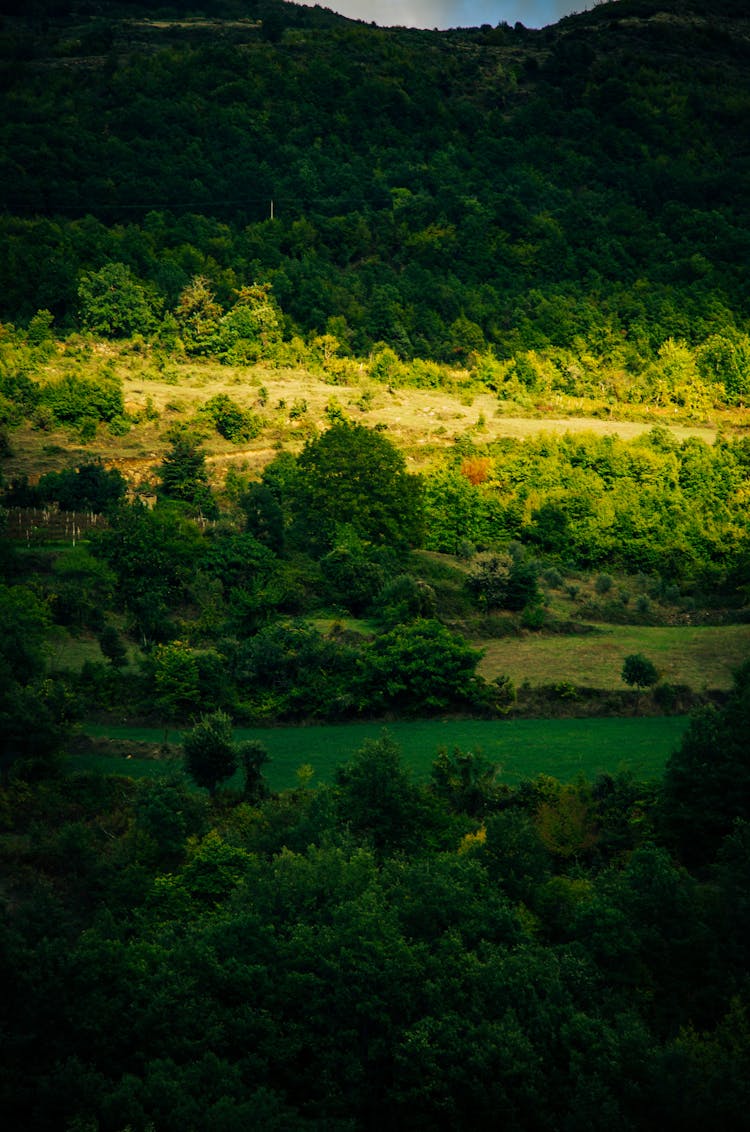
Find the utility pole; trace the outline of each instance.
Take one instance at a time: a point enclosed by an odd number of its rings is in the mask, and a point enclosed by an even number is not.
[[[274,218],[274,203],[273,199],[271,199],[270,204],[270,218],[273,222]]]

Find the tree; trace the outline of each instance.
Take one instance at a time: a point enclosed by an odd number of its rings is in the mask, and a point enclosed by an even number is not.
[[[638,697],[642,691],[655,685],[659,678],[658,673],[653,663],[641,654],[631,654],[625,658],[621,672],[621,679],[630,686],[637,688],[636,711],[638,706]]]
[[[148,657],[146,662],[153,688],[154,700],[158,709],[170,718],[185,717],[190,710],[194,709],[199,699],[199,670],[195,653],[179,641],[174,641],[168,644],[158,645]]]
[[[282,313],[271,294],[271,284],[255,284],[240,289],[235,306],[221,318],[216,336],[216,351],[233,361],[251,361],[268,354],[273,345],[281,340]]]
[[[662,822],[666,834],[687,865],[700,865],[711,861],[725,836],[730,833],[736,820],[750,821],[750,750],[747,737],[750,733],[750,661],[736,671],[734,687],[727,704],[719,709],[709,706],[694,715],[679,747],[668,759],[662,786]]]
[[[282,552],[284,545],[284,513],[277,493],[266,482],[252,483],[239,500],[239,505],[245,514],[247,531],[276,554]]]
[[[178,509],[159,505],[153,509],[138,504],[119,508],[110,518],[107,528],[91,538],[92,554],[104,559],[116,574],[120,599],[133,619],[145,645],[175,635],[169,622],[169,609],[174,606],[201,555],[205,552],[205,541],[196,525]]]
[[[184,429],[173,429],[170,436],[170,449],[166,454],[159,469],[161,483],[160,494],[164,497],[190,504],[208,517],[214,517],[218,511],[210,490],[205,463],[205,453],[194,436]]]
[[[45,669],[47,635],[51,621],[49,609],[30,588],[20,585],[8,586],[0,584],[0,624],[2,628],[0,635],[0,672],[5,671],[14,678],[24,683],[41,674]]]
[[[101,463],[90,462],[58,472],[50,472],[41,477],[37,489],[42,501],[57,503],[61,510],[78,511],[106,512],[122,502],[128,485],[118,469],[105,469]]]
[[[478,818],[496,798],[498,792],[496,786],[497,766],[489,761],[480,751],[464,751],[456,747],[451,751],[441,748],[432,764],[431,781],[433,791],[457,812],[462,812]]]
[[[357,616],[361,615],[371,604],[383,585],[384,572],[381,566],[369,557],[361,541],[349,526],[340,529],[333,549],[321,559],[320,565],[330,599],[334,604],[342,606]]]
[[[0,773],[5,780],[12,765],[21,760],[44,764],[60,749],[72,712],[63,684],[45,679],[46,658],[45,649],[50,620],[48,608],[27,587],[0,585],[0,741]]]
[[[186,734],[183,740],[183,747],[186,769],[197,785],[208,789],[210,794],[214,794],[219,783],[225,781],[233,775],[237,768],[238,752],[233,740],[231,718],[220,710],[201,717],[193,729]]]
[[[57,555],[53,565],[53,584],[51,594],[55,618],[58,623],[87,626],[98,633],[104,626],[104,611],[111,606],[116,580],[114,573],[103,561],[92,556],[85,544],[79,543],[67,548]]]
[[[323,434],[306,445],[297,462],[297,475],[292,484],[292,501],[293,521],[298,538],[319,553],[329,550],[335,544],[337,529],[348,524],[362,541],[401,550],[418,542],[421,529],[421,489],[419,479],[407,473],[404,457],[382,433],[345,421],[336,423]]]
[[[98,271],[84,274],[81,279],[78,290],[81,320],[85,328],[97,334],[113,338],[129,337],[137,333],[148,334],[154,329],[156,322],[154,304],[143,283],[139,281],[124,263],[115,262],[107,264]]]
[[[255,415],[244,409],[234,401],[227,394],[221,393],[210,398],[202,407],[200,411],[211,419],[218,433],[223,437],[233,443],[240,444],[258,435],[262,426],[261,421]]]
[[[348,763],[336,770],[336,781],[339,791],[339,810],[354,832],[366,836],[379,856],[407,847],[414,840],[416,820],[419,808],[419,795],[401,761],[400,749],[392,737],[386,733],[378,740],[368,739]]]
[[[467,585],[478,606],[484,610],[505,609],[517,612],[540,601],[540,596],[537,581],[537,566],[521,548],[514,548],[514,552],[483,559],[468,577]]]
[[[175,312],[184,346],[189,353],[198,354],[210,352],[212,341],[218,329],[223,309],[216,300],[208,279],[203,276],[195,276],[182,292]]]
[[[244,797],[251,802],[257,802],[269,792],[263,777],[261,768],[269,761],[270,757],[267,749],[263,743],[258,740],[248,740],[238,745],[237,750],[237,756],[244,775]]]
[[[427,583],[408,574],[401,574],[388,581],[376,596],[371,613],[385,629],[390,629],[399,624],[422,618],[432,619],[436,610],[436,597],[434,589]]]
[[[123,667],[127,661],[127,649],[116,627],[112,625],[106,625],[98,635],[98,641],[102,653],[109,661],[113,668],[117,669]]]
[[[401,625],[376,637],[364,654],[360,679],[362,707],[367,710],[428,711],[439,711],[454,707],[474,707],[483,700],[484,685],[475,672],[481,654],[435,620],[419,619],[409,624]]]

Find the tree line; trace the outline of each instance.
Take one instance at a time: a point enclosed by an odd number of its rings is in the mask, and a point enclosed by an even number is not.
[[[244,287],[268,283],[283,313],[288,337],[332,334],[359,356],[383,341],[401,357],[463,362],[476,350],[506,359],[529,350],[595,345],[594,354],[622,358],[627,370],[642,368],[671,337],[692,346],[716,336],[747,334],[747,172],[737,143],[748,108],[747,68],[738,13],[702,6],[691,21],[653,18],[653,6],[634,5],[628,20],[621,0],[539,32],[505,26],[441,33],[367,27],[292,6],[255,5],[264,20],[280,19],[278,36],[210,30],[198,42],[178,29],[143,44],[134,28],[112,16],[107,50],[64,19],[5,24],[0,179],[7,210],[0,220],[0,318],[24,324],[39,310],[50,310],[59,325],[150,332],[170,315],[196,276],[207,279],[226,313]],[[110,274],[130,303],[118,321],[102,314],[97,296]]]

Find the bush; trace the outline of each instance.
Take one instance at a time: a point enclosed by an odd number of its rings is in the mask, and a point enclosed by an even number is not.
[[[504,609],[516,612],[539,603],[540,595],[538,587],[536,565],[521,551],[511,554],[493,555],[483,560],[468,577],[467,586],[478,607],[485,610]]]
[[[433,618],[436,608],[436,596],[432,586],[409,575],[402,574],[387,583],[377,596],[373,606],[373,614],[381,624],[390,628],[402,623],[412,621],[419,618]]]
[[[103,375],[96,380],[68,374],[56,381],[41,387],[39,409],[46,407],[56,422],[84,428],[88,422],[104,421],[109,422],[124,416],[124,406],[122,380],[111,375]]]
[[[613,580],[611,576],[607,574],[600,574],[596,580],[595,587],[597,594],[604,595],[609,593],[613,585]]]
[[[245,442],[259,435],[262,428],[262,423],[258,417],[241,407],[226,394],[217,394],[206,402],[200,411],[211,419],[218,433],[232,443],[237,444]]]

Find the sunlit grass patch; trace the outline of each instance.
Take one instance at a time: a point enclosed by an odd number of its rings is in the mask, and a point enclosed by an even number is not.
[[[565,681],[581,686],[609,690],[622,690],[621,670],[625,656],[641,652],[657,666],[662,682],[687,685],[696,692],[706,689],[728,689],[732,683],[732,671],[750,656],[750,625],[709,626],[616,626],[599,623],[591,634],[550,636],[531,634],[521,637],[486,640],[473,639],[469,642],[485,651],[478,670],[488,681],[499,675],[508,675],[516,685],[528,680],[534,686]]]

